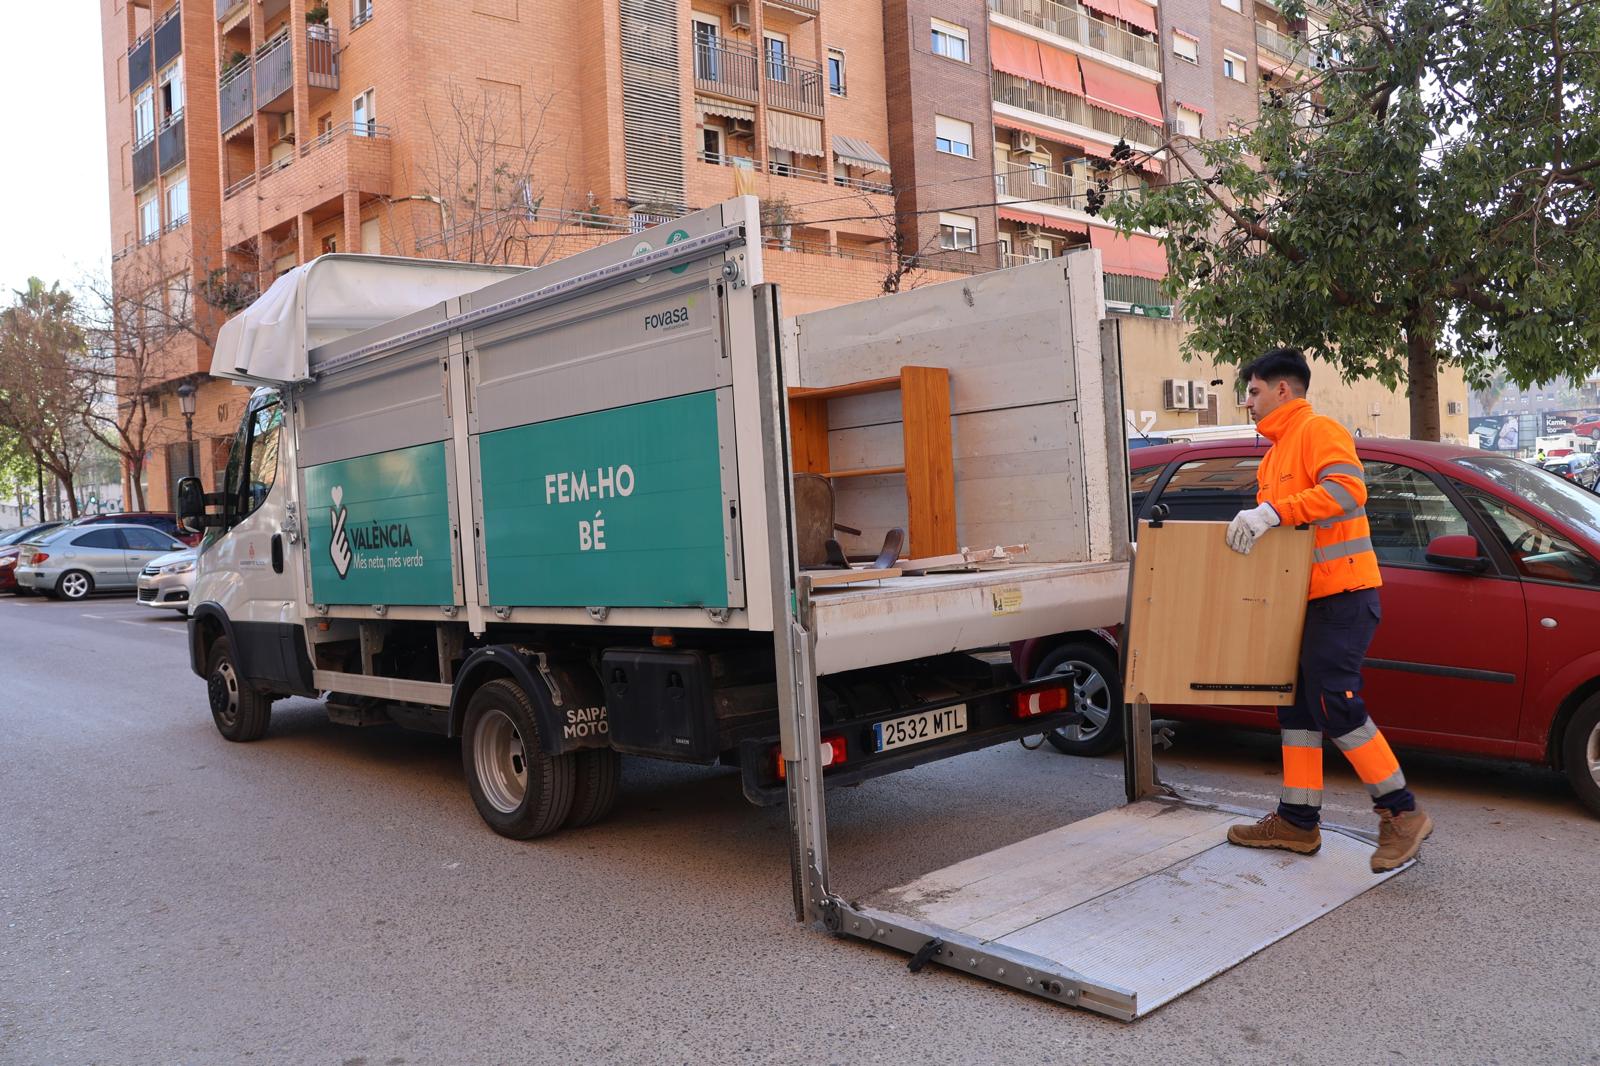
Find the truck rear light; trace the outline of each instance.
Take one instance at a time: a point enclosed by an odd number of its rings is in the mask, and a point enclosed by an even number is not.
[[[819,753],[821,765],[825,769],[845,762],[847,752],[845,738],[841,735],[831,735],[822,737]],[[776,767],[776,773],[779,780],[786,780],[786,766],[780,745],[772,749]]]
[[[1014,694],[1014,715],[1020,719],[1026,719],[1063,710],[1071,705],[1071,694],[1069,689],[1060,687],[1018,692]]]

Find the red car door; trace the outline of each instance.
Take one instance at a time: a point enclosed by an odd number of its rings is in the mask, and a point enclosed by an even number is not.
[[[1398,741],[1487,754],[1510,754],[1518,729],[1528,662],[1528,636],[1522,584],[1514,575],[1500,573],[1492,562],[1483,573],[1463,573],[1428,563],[1427,544],[1437,536],[1475,534],[1470,521],[1437,481],[1419,467],[1371,457],[1364,460],[1368,490],[1367,515],[1384,584],[1381,594],[1383,618],[1369,650],[1364,676],[1364,693],[1372,718]]]

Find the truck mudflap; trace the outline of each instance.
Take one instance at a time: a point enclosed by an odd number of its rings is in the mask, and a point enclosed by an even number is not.
[[[1322,850],[1314,856],[1228,845],[1227,826],[1254,820],[1248,813],[1159,797],[1136,802],[946,867],[854,903],[831,902],[821,909],[830,930],[911,953],[914,972],[930,961],[1057,1002],[1129,1020],[1149,1013],[1398,873],[1375,875],[1369,869],[1372,840],[1352,830],[1324,827]]]

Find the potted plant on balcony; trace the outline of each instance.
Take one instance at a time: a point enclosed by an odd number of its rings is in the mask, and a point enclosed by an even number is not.
[[[248,57],[243,51],[235,50],[229,56],[226,61],[223,70],[223,74],[226,75],[245,63]]]
[[[329,10],[326,4],[318,4],[307,9],[306,20],[308,24],[326,26],[329,19]]]

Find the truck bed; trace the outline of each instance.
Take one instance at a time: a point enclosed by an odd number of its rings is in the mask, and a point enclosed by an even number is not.
[[[815,587],[810,594],[810,627],[815,636],[817,672],[821,675],[950,652],[998,645],[1043,634],[1094,628],[1122,615],[1127,585],[1127,564],[1122,562],[1023,563],[989,570],[892,577],[863,583]]]

